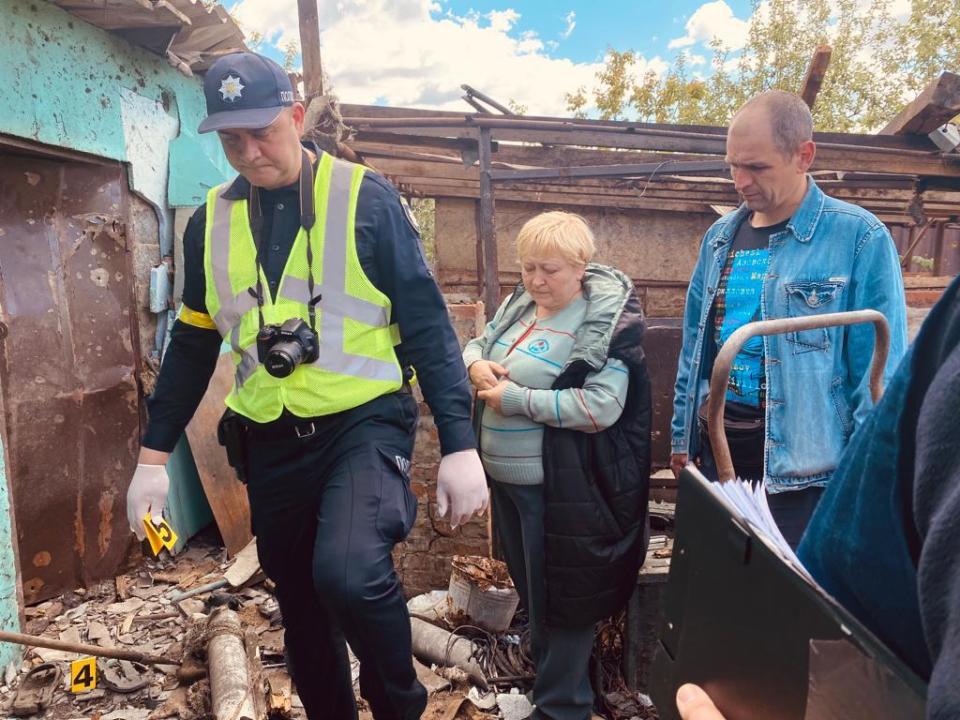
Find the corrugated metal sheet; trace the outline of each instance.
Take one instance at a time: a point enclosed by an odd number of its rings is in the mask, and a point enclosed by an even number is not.
[[[125,519],[125,491],[135,465],[139,428],[139,396],[135,375],[136,361],[131,264],[125,231],[127,181],[121,165],[97,166],[8,155],[0,157],[0,336],[0,373],[9,441],[8,470],[18,534],[24,597],[30,603],[114,574],[125,556],[131,537]]]

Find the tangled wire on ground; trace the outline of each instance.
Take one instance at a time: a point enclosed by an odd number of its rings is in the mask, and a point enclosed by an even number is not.
[[[519,623],[515,622],[507,632],[498,634],[487,631],[473,625],[460,625],[453,630],[447,649],[447,654],[456,637],[463,637],[473,642],[477,648],[472,657],[484,674],[490,686],[495,689],[517,687],[528,689],[532,686],[535,676],[535,666],[531,656],[530,645],[530,632],[525,622]]]
[[[530,646],[530,630],[524,614],[519,614],[506,633],[492,633],[474,625],[464,624],[454,628],[447,649],[447,654],[458,636],[473,642],[477,649],[472,658],[482,670],[492,689],[503,691],[516,687],[527,690],[532,687],[535,677],[535,669]],[[636,693],[628,689],[622,670],[625,612],[616,617],[608,619],[598,626],[590,664],[591,681],[596,699],[595,711],[609,720],[628,720],[632,718],[656,718],[655,709],[644,707]]]

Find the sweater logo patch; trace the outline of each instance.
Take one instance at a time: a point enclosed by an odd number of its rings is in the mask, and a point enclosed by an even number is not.
[[[542,355],[549,351],[550,347],[549,342],[545,339],[538,339],[531,342],[528,346],[528,351],[535,355]]]

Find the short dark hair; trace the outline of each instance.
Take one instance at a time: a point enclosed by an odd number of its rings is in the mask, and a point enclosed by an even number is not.
[[[804,101],[796,94],[780,90],[768,90],[753,97],[740,108],[734,116],[734,120],[746,110],[762,108],[766,110],[771,122],[771,131],[774,143],[782,154],[789,156],[797,152],[802,144],[813,139],[813,122],[810,110]]]

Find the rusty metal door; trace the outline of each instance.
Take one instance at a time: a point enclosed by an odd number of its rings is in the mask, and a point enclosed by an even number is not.
[[[8,441],[8,466],[20,555],[24,598],[28,604],[115,574],[129,548],[131,535],[126,527],[125,491],[135,465],[139,434],[139,394],[135,375],[137,348],[131,259],[126,244],[127,184],[123,167],[0,154],[0,373]]]

